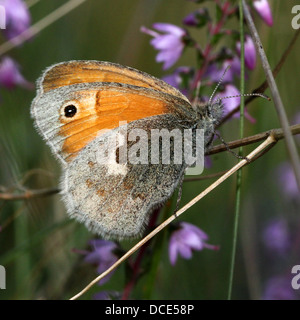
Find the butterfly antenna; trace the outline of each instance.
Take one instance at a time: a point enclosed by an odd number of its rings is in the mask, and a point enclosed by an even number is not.
[[[248,94],[243,94],[230,96],[226,96],[221,98],[218,98],[218,102],[223,100],[226,99],[238,97],[240,97],[245,96],[243,97],[252,96],[258,96],[268,100],[269,101],[271,101],[271,99],[267,96],[261,93],[250,93]]]
[[[222,77],[221,78],[217,84],[214,90],[209,99],[208,104],[210,104],[217,90],[221,84],[223,80],[226,73],[230,67],[230,65],[228,65],[223,73]]]

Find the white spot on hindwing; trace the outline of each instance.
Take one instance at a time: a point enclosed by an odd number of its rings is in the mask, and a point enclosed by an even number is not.
[[[106,166],[107,170],[107,174],[110,175],[121,175],[125,176],[127,172],[127,168],[126,164],[119,164],[116,162],[114,163],[109,164]]]

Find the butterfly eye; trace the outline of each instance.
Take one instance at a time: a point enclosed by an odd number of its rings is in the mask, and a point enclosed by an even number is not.
[[[208,117],[211,117],[212,116],[211,112],[211,108],[210,104],[207,108],[206,113]]]
[[[71,105],[66,106],[64,109],[64,113],[65,117],[70,118],[72,118],[77,113],[77,109],[76,106],[71,104]]]

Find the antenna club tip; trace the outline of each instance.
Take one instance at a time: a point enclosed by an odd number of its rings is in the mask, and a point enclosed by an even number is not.
[[[272,101],[270,97],[264,94],[261,94],[262,97],[269,101]]]

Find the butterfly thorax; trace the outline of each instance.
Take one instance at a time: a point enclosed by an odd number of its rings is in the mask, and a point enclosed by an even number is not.
[[[217,103],[211,103],[199,104],[195,106],[196,115],[197,121],[197,128],[204,129],[205,133],[208,134],[212,133],[215,129],[215,128],[221,119],[223,114],[223,105],[219,102],[215,102]]]

